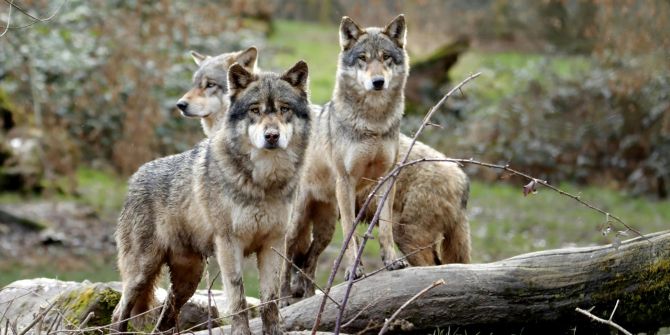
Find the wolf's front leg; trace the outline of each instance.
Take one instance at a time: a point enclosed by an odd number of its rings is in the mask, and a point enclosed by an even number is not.
[[[338,176],[336,184],[336,194],[338,205],[340,212],[340,218],[344,236],[346,237],[353,228],[353,224],[355,213],[355,184],[350,176]],[[348,280],[351,275],[353,275],[354,279],[360,278],[364,273],[360,265],[353,274],[352,271],[358,249],[355,233],[347,247],[346,251],[347,267],[345,273],[345,280]]]
[[[397,260],[397,254],[395,250],[395,245],[393,237],[393,212],[392,207],[394,202],[395,192],[395,183],[392,187],[389,182],[386,182],[382,188],[383,192],[380,194],[385,194],[389,187],[391,187],[389,194],[386,200],[383,204],[379,220],[379,236],[382,260],[385,266],[389,270],[395,270],[404,268],[408,266],[408,263],[404,260]]]
[[[231,324],[232,330],[232,335],[250,335],[247,312],[245,311],[246,307],[246,298],[244,293],[244,289],[242,273],[243,248],[241,244],[235,237],[229,236],[218,236],[215,238],[216,250],[216,254],[221,272],[224,290],[227,298],[228,306],[228,313],[232,314],[232,320]]]
[[[282,259],[272,248],[283,253],[282,247],[284,242],[283,235],[281,235],[272,241],[268,241],[257,255],[257,259],[260,278],[260,294],[261,304],[260,311],[264,334],[275,335],[282,333],[279,321],[279,314],[277,302],[279,287],[279,274],[282,267]]]

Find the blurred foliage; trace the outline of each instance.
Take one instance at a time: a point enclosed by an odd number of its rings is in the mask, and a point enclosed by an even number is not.
[[[202,0],[188,2],[68,0],[53,20],[10,31],[0,39],[0,99],[4,125],[9,119],[14,126],[2,133],[1,159],[12,139],[40,141],[34,161],[41,163],[39,187],[72,194],[78,191],[75,171],[82,165],[127,175],[148,160],[187,149],[203,137],[196,121],[181,118],[173,104],[188,89],[194,67],[187,50],[216,54],[255,45],[261,48],[260,65],[264,70],[282,69],[301,58],[309,61],[312,101],[324,104],[332,90],[338,50],[337,23],[344,14],[365,25],[382,25],[400,12],[406,13],[409,29],[408,46],[413,60],[426,60],[454,41],[470,40],[469,51],[462,53],[449,73],[435,73],[435,78],[458,81],[471,72],[484,71],[484,75],[464,89],[465,97],[455,97],[449,104],[452,113],[440,116],[449,131],[433,131],[425,140],[450,155],[505,161],[555,181],[593,182],[663,195],[664,184],[668,182],[668,77],[670,50],[670,3],[664,1],[517,0],[443,1],[434,0],[394,1],[230,0],[215,4]],[[52,14],[63,1],[23,0],[14,2],[40,18]],[[453,82],[439,83],[424,100],[435,101]],[[29,25],[33,20],[15,11],[12,26]],[[413,131],[420,117],[408,116],[403,125],[405,132]],[[6,2],[0,11],[6,13]]]
[[[21,30],[11,30],[1,40],[3,51],[0,55],[0,76],[3,90],[12,97],[14,119],[19,128],[32,127],[42,130],[40,137],[48,164],[55,174],[71,174],[81,159],[103,165],[109,162],[123,174],[130,174],[142,163],[165,154],[187,149],[200,135],[194,122],[188,123],[176,116],[174,102],[190,87],[190,77],[194,67],[188,55],[189,48],[209,53],[218,53],[242,48],[260,41],[260,33],[243,27],[238,20],[221,19],[231,14],[220,5],[202,1],[190,2],[78,1],[67,1],[54,21]],[[62,1],[24,1],[19,5],[33,9],[38,8],[47,13],[53,12]],[[12,23],[21,26],[30,22],[27,17],[15,14]]]
[[[505,99],[498,108],[506,113],[491,113],[473,132],[476,143],[487,143],[482,152],[482,159],[504,160],[533,173],[554,180],[575,180],[582,183],[590,182],[619,187],[628,187],[636,193],[655,193],[662,197],[667,197],[666,183],[670,181],[670,76],[666,74],[655,76],[646,76],[633,69],[619,69],[615,71],[604,69],[594,69],[578,79],[557,81],[543,86],[539,81],[530,81],[526,88]],[[541,97],[533,99],[523,98],[528,96]]]

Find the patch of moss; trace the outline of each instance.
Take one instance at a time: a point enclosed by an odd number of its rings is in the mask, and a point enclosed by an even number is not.
[[[81,288],[75,289],[62,294],[57,304],[64,312],[64,316],[69,324],[77,326],[86,318],[89,313],[93,312],[95,314],[89,320],[86,327],[97,326],[102,326],[110,324],[113,311],[120,298],[120,293],[103,284],[93,284]]]
[[[614,301],[620,299],[620,305],[617,311],[617,317],[622,326],[626,327],[628,321],[635,322],[636,326],[641,328],[632,330],[655,333],[659,326],[670,324],[670,309],[668,309],[668,297],[670,297],[670,258],[659,255],[657,260],[651,265],[637,271],[633,270],[627,273],[616,276],[611,280],[603,284],[602,294],[593,297],[601,310],[611,310]],[[630,285],[630,276],[635,276],[635,281],[640,287],[632,291]]]

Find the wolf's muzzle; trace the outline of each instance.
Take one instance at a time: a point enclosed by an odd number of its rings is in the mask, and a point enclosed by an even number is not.
[[[264,132],[265,144],[265,148],[269,149],[273,149],[277,147],[278,147],[278,143],[280,136],[280,132],[276,129],[268,129]]]
[[[184,113],[186,113],[188,106],[189,105],[187,101],[183,100],[180,99],[177,103],[176,106]]]
[[[376,90],[381,90],[385,87],[384,86],[385,81],[383,77],[376,77],[372,79],[373,88]]]

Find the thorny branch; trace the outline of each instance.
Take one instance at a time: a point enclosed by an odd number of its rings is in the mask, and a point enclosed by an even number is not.
[[[616,323],[612,321],[613,316],[619,304],[619,300],[617,299],[615,306],[610,316],[607,320],[601,318],[594,315],[590,312],[593,308],[589,310],[584,310],[580,308],[576,308],[575,310],[580,313],[585,315],[593,320],[607,325],[618,330],[619,331],[627,335],[633,335],[628,331]]]

